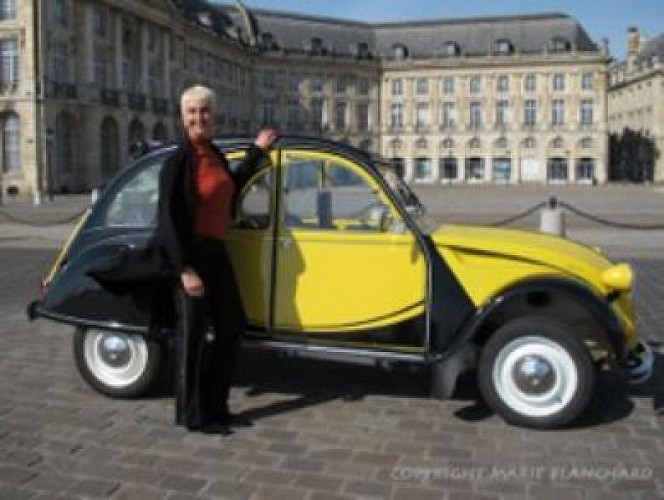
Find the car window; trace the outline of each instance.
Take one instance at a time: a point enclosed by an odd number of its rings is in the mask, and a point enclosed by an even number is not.
[[[167,155],[147,159],[144,168],[138,168],[135,175],[126,179],[116,190],[107,206],[106,213],[102,218],[104,226],[149,226],[155,224],[157,210],[159,173]]]
[[[273,183],[274,169],[268,168],[262,171],[249,181],[238,202],[238,207],[233,226],[240,229],[264,229],[270,227],[271,217],[271,195]]]
[[[283,220],[285,227],[318,230],[357,231],[386,231],[386,221],[392,218],[392,213],[385,197],[371,178],[361,167],[341,158],[325,154],[292,153],[284,155],[282,161],[282,188],[284,200]]]

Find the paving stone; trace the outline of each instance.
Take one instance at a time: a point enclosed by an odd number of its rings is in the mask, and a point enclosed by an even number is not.
[[[248,499],[258,488],[258,486],[229,481],[219,480],[214,480],[203,492],[203,494],[215,497],[220,497],[232,499]]]
[[[0,482],[16,485],[20,485],[25,483],[35,476],[36,473],[27,469],[23,468],[14,467],[8,466],[0,466]]]
[[[113,481],[108,481],[93,479],[84,479],[79,481],[78,481],[68,488],[67,493],[84,497],[109,497],[120,488],[120,483]]]
[[[342,492],[352,494],[362,497],[374,497],[385,498],[390,496],[392,489],[391,484],[367,481],[350,480],[345,483],[345,485]]]
[[[262,468],[257,468],[250,471],[244,476],[243,481],[247,483],[267,483],[285,485],[290,484],[295,477],[294,473],[281,470]]]
[[[299,473],[293,485],[299,487],[307,489],[336,492],[340,490],[343,482],[343,480],[337,477],[332,477],[327,475],[314,473]]]
[[[207,482],[206,480],[189,476],[176,474],[169,474],[159,481],[158,485],[163,488],[169,490],[175,490],[180,492],[195,493],[201,490],[205,486]]]

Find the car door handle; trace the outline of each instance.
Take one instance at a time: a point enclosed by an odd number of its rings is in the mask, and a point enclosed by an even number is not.
[[[280,246],[284,249],[289,249],[292,245],[294,240],[290,237],[279,237],[278,240]]]

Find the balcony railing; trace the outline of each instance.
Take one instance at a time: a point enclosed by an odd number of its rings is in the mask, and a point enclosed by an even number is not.
[[[117,107],[120,103],[120,94],[118,90],[103,88],[100,92],[100,100],[103,105],[113,106]]]
[[[139,111],[145,111],[146,107],[146,98],[144,94],[127,93],[127,97],[128,103],[129,108]]]

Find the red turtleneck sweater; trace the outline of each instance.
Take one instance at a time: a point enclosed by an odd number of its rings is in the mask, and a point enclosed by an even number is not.
[[[198,201],[195,213],[195,235],[222,240],[228,231],[231,215],[231,205],[235,189],[234,183],[227,170],[221,163],[209,140],[192,140],[194,155],[194,173],[198,196]]]

